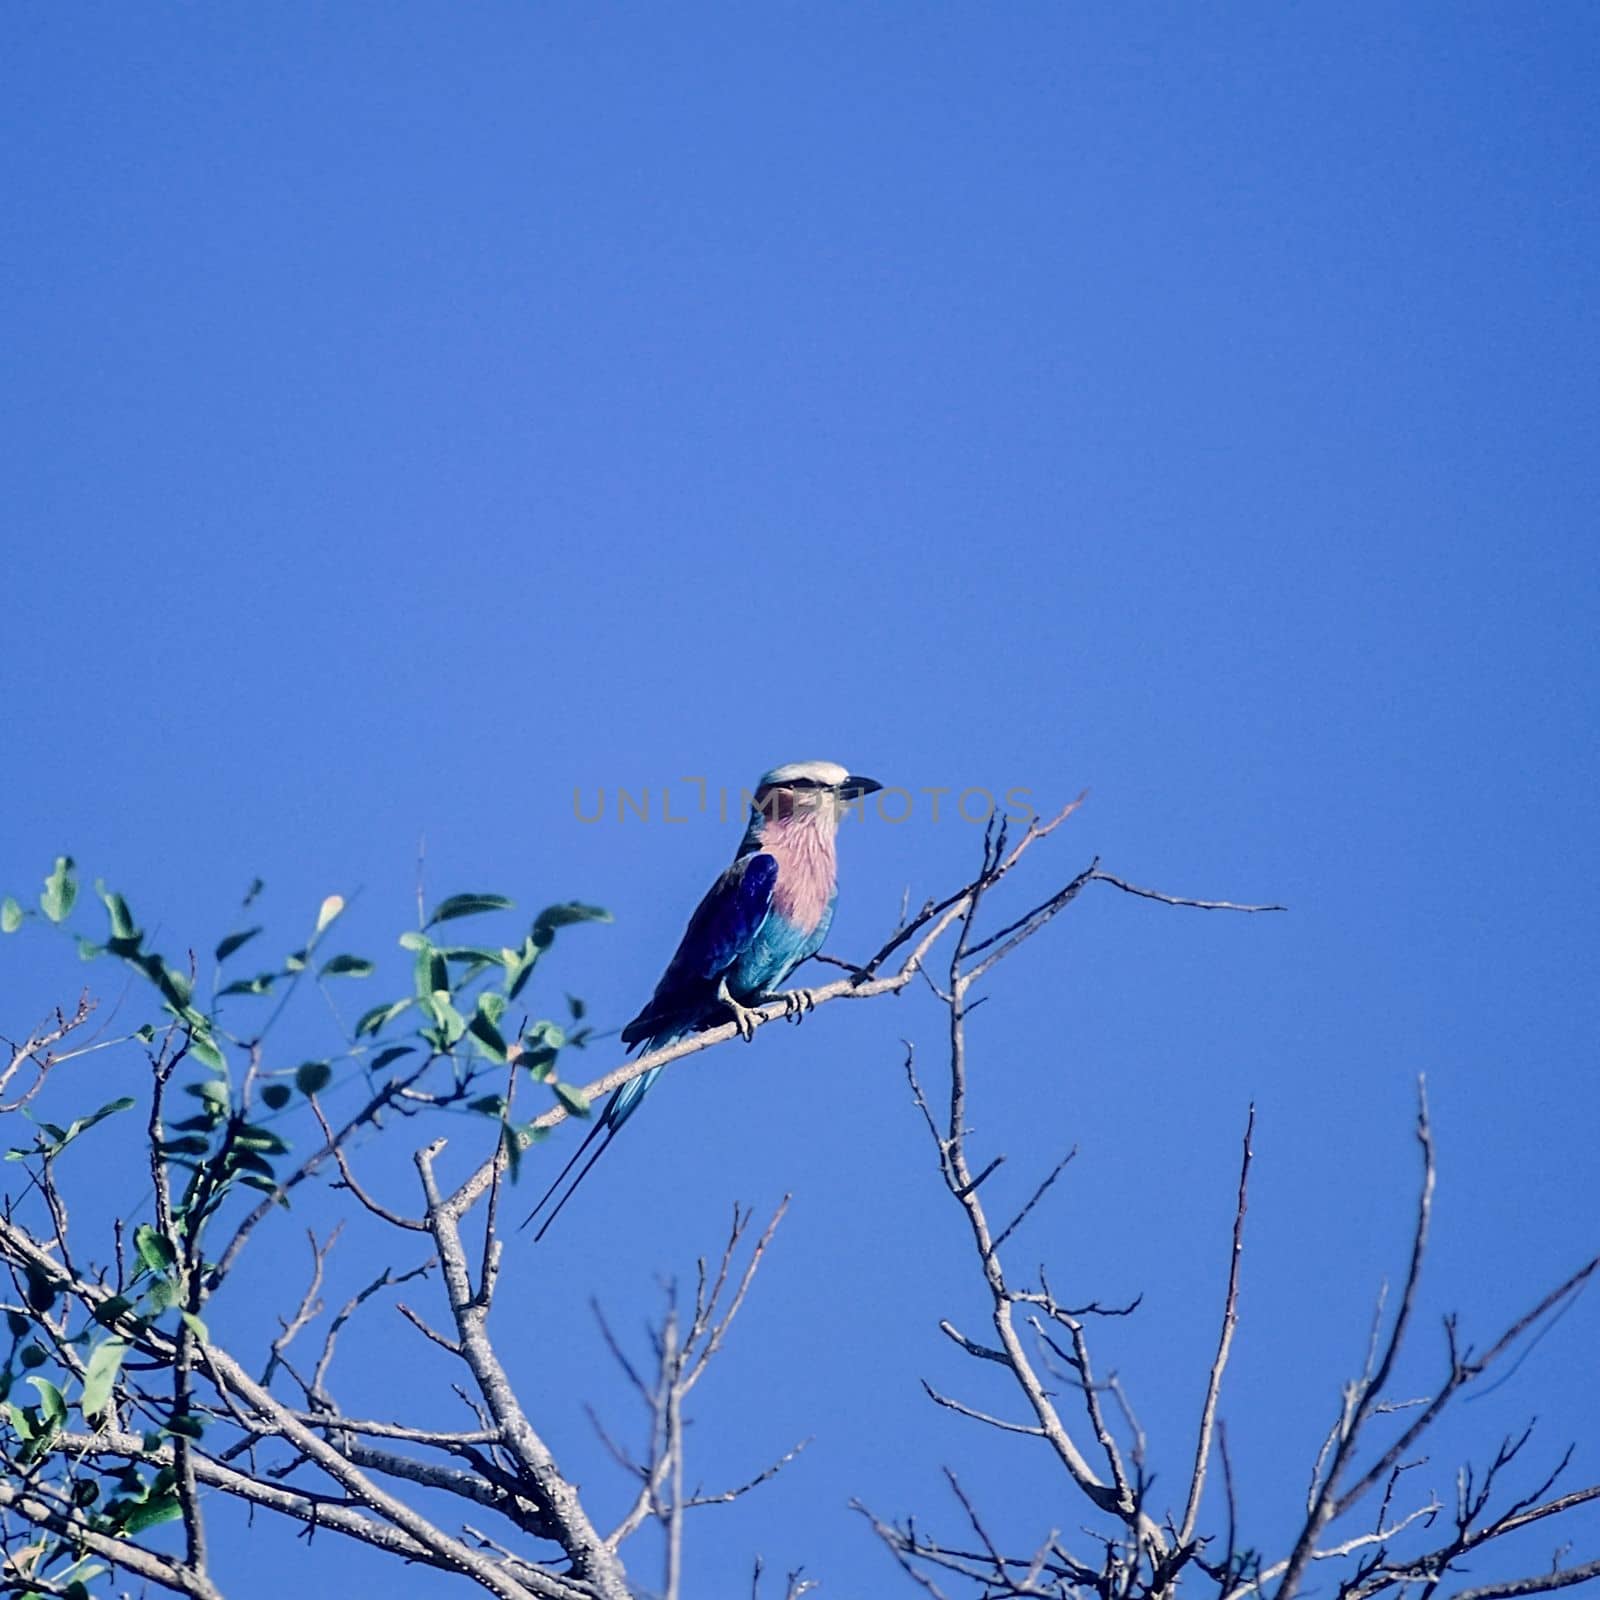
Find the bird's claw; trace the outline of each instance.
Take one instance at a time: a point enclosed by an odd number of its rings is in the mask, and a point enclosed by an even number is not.
[[[748,1043],[752,1041],[757,1023],[760,1019],[758,1009],[744,1005],[733,997],[725,980],[719,985],[717,997],[729,1010],[739,1035]]]
[[[784,1001],[786,1020],[797,1023],[801,1020],[805,1013],[815,1007],[815,996],[812,990],[802,988],[783,992],[779,997]]]

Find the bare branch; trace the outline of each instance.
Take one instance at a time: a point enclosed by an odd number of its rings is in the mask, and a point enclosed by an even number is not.
[[[919,1379],[923,1390],[934,1403],[942,1407],[1005,1432],[1037,1437],[1046,1437],[1045,1430],[1040,1426],[1014,1423],[966,1406],[934,1389],[925,1379]]]
[[[1512,1597],[1547,1592],[1585,1582],[1600,1577],[1600,1557],[1579,1566],[1555,1569],[1546,1573],[1457,1591],[1451,1600],[1500,1600],[1504,1597]]]
[[[324,1135],[324,1151],[331,1154],[338,1167],[342,1186],[348,1190],[366,1210],[392,1226],[405,1231],[427,1232],[424,1220],[409,1217],[381,1204],[364,1189],[355,1176],[343,1147],[353,1128],[336,1133],[329,1122],[317,1096],[311,1095],[308,1102]]]
[[[281,1333],[272,1343],[268,1361],[259,1380],[263,1386],[269,1386],[288,1346],[307,1325],[320,1313],[322,1306],[320,1295],[327,1257],[342,1230],[341,1224],[334,1228],[325,1243],[319,1245],[314,1232],[307,1228],[307,1238],[312,1252],[312,1269],[309,1282],[294,1316],[285,1322],[280,1318]]]
[[[9,1059],[0,1069],[0,1095],[4,1094],[23,1065],[31,1065],[35,1070],[34,1080],[18,1097],[8,1102],[0,1102],[0,1114],[17,1111],[34,1097],[42,1087],[51,1068],[68,1056],[54,1048],[87,1022],[97,1006],[86,990],[81,992],[75,1008],[70,1014],[58,1007],[22,1040],[14,1041],[0,1035],[0,1045],[9,1050]]]
[[[1364,1426],[1391,1374],[1413,1312],[1429,1230],[1436,1171],[1425,1085],[1419,1078],[1416,1135],[1424,1166],[1409,1264],[1395,1318],[1376,1364],[1356,1385],[1328,1460],[1328,1467],[1312,1497],[1311,1507],[1285,1566],[1276,1600],[1292,1600],[1321,1533],[1339,1507],[1338,1486],[1342,1471],[1357,1446]],[[1368,1484],[1387,1471],[1391,1461],[1362,1480]],[[1396,1450],[1394,1460],[1404,1451]]]
[[[445,1201],[436,1184],[432,1163],[441,1141],[418,1152],[415,1158],[427,1203],[427,1220],[437,1249],[446,1292],[460,1342],[460,1356],[472,1373],[476,1387],[501,1432],[503,1443],[520,1465],[532,1487],[532,1498],[552,1527],[560,1530],[561,1542],[575,1563],[575,1575],[591,1585],[600,1600],[628,1600],[626,1581],[613,1549],[607,1546],[593,1526],[573,1486],[561,1474],[547,1445],[530,1423],[487,1334],[487,1302],[473,1289],[460,1230],[460,1211],[471,1199],[463,1199],[461,1190]]]
[[[1176,907],[1243,913],[1249,914],[1287,911],[1287,907],[1280,904],[1249,904],[1174,896],[1132,884],[1117,876],[1103,871],[1095,867],[1090,874],[1094,880],[1107,883],[1128,894]]]
[[[994,1241],[994,1250],[998,1250],[1017,1229],[1049,1191],[1059,1176],[1077,1155],[1077,1149],[1075,1145],[1054,1166],[1036,1188],[1031,1196],[1009,1223],[1001,1231]]]
[[[1255,1106],[1251,1103],[1243,1140],[1227,1287],[1217,1351],[1209,1373],[1187,1503],[1178,1536],[1178,1544],[1187,1545],[1193,1537],[1208,1470],[1216,1408],[1237,1322],[1237,1307],[1244,1224],[1247,1207],[1249,1174],[1253,1153],[1251,1141],[1255,1123]]]

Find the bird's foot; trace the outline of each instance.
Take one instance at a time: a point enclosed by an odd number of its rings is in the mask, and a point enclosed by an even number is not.
[[[815,1007],[815,995],[811,989],[800,988],[780,993],[776,998],[781,998],[784,1002],[786,1020],[797,1023],[801,1020],[805,1013]]]
[[[740,1035],[746,1042],[752,1041],[759,1016],[757,1008],[745,1006],[733,997],[725,979],[719,984],[716,998],[727,1007],[732,1014],[733,1020]]]

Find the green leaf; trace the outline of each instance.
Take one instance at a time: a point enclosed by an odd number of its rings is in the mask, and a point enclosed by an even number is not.
[[[178,1519],[182,1514],[181,1505],[175,1493],[168,1493],[131,1509],[123,1528],[123,1532],[131,1535],[140,1533],[148,1529]]]
[[[31,1320],[19,1311],[8,1307],[5,1312],[6,1323],[13,1339],[20,1339],[28,1333],[32,1325]]]
[[[219,991],[219,997],[240,994],[267,995],[270,991],[280,974],[269,972],[264,972],[251,979],[234,981]]]
[[[94,960],[106,952],[107,947],[96,943],[82,935],[76,935],[75,939],[80,960],[87,962]]]
[[[520,1177],[523,1148],[518,1129],[511,1123],[502,1123],[501,1132],[501,1142],[506,1158],[507,1173],[512,1183],[516,1183]]]
[[[150,1225],[142,1224],[136,1228],[134,1238],[136,1251],[147,1268],[153,1273],[162,1274],[168,1271],[175,1265],[177,1257],[173,1247],[167,1238]]]
[[[501,965],[505,964],[502,950],[481,946],[459,945],[443,947],[443,953],[447,960],[477,968]]]
[[[569,993],[565,996],[571,1018],[576,1021],[582,1020],[586,1013],[586,1004],[582,998]]]
[[[261,1092],[264,1103],[273,1110],[280,1110],[288,1103],[293,1093],[286,1084],[274,1083],[264,1087]]]
[[[79,1135],[111,1115],[133,1108],[137,1102],[129,1097],[122,1097],[102,1105],[96,1112],[73,1121],[65,1130],[61,1130],[52,1154],[56,1154]]]
[[[468,1103],[468,1110],[497,1117],[503,1116],[505,1109],[505,1102],[502,1096],[496,1094],[476,1098]]]
[[[570,1084],[558,1080],[550,1084],[555,1096],[572,1115],[582,1118],[588,1118],[591,1113],[590,1102],[580,1089]]]
[[[257,925],[228,935],[216,946],[215,959],[219,964],[224,961],[262,931],[261,926]]]
[[[539,913],[533,924],[531,936],[538,947],[544,948],[552,941],[556,928],[590,922],[610,923],[613,919],[611,913],[603,908],[575,901],[571,901],[547,907]]]
[[[434,985],[433,975],[434,947],[430,944],[425,943],[415,951],[412,968],[413,986],[414,994],[420,999],[433,991]]]
[[[206,1420],[203,1416],[192,1413],[183,1413],[170,1416],[165,1425],[168,1432],[193,1440],[199,1440],[203,1435]]]
[[[270,1163],[265,1158],[249,1148],[235,1148],[229,1152],[228,1163],[229,1171],[254,1172],[268,1179],[275,1179],[275,1173]]]
[[[144,955],[127,955],[126,959],[152,983],[175,1010],[182,1012],[188,1005],[193,986],[186,975],[169,966],[159,955],[152,952]]]
[[[79,1403],[81,1412],[86,1419],[104,1410],[108,1403],[124,1356],[129,1346],[127,1341],[116,1336],[102,1342],[91,1354],[86,1364],[82,1392]]]
[[[507,1059],[507,1047],[504,1039],[487,1015],[481,1010],[475,1013],[467,1025],[467,1029],[482,1052],[492,1061],[503,1064]]]
[[[443,992],[430,995],[419,1001],[419,1005],[433,1020],[438,1040],[446,1050],[458,1043],[466,1031],[466,1021],[450,1002],[448,994]]]
[[[514,1001],[521,993],[532,973],[537,962],[540,952],[530,937],[525,943],[524,950],[514,966],[508,967],[507,996]]]
[[[264,1192],[274,1197],[285,1210],[289,1210],[289,1202],[286,1194],[282,1192],[277,1182],[251,1173],[242,1173],[239,1179],[241,1183]]]
[[[77,884],[73,874],[75,864],[71,856],[58,856],[55,861],[54,868],[45,881],[45,887],[40,896],[40,907],[51,922],[59,924],[70,914],[77,898]]]
[[[399,936],[398,942],[401,948],[414,952],[430,947],[431,943],[424,934],[418,931],[407,931]]]
[[[216,1072],[225,1072],[227,1067],[226,1059],[222,1050],[211,1035],[195,1031],[190,1037],[188,1049],[190,1054],[203,1065]]]
[[[566,1035],[560,1026],[549,1020],[539,1020],[526,1029],[517,1063],[529,1070],[537,1079],[548,1080],[553,1076],[553,1066],[560,1050],[566,1044]]]
[[[155,1278],[146,1292],[145,1298],[150,1314],[157,1316],[169,1309],[177,1302],[179,1294],[178,1286],[170,1278],[164,1276]]]
[[[244,1124],[237,1131],[234,1141],[241,1149],[276,1154],[286,1154],[289,1147],[282,1138],[270,1129],[258,1125]],[[314,1067],[323,1063],[307,1063]]]
[[[509,1002],[504,995],[492,992],[486,992],[479,995],[476,1003],[478,1011],[492,1023],[499,1025]]]
[[[368,959],[349,954],[341,954],[333,957],[322,966],[319,976],[324,978],[334,976],[365,977],[372,975],[376,970],[376,964]]]
[[[139,934],[130,910],[125,900],[120,894],[107,890],[102,881],[96,880],[96,890],[108,910],[112,939],[124,941],[137,941]]]
[[[192,1312],[184,1311],[181,1315],[182,1320],[194,1336],[199,1339],[202,1344],[210,1343],[209,1331],[204,1321]]]
[[[542,1141],[549,1137],[549,1129],[539,1127],[532,1122],[520,1123],[504,1122],[502,1126],[502,1143],[506,1153],[508,1172],[512,1181],[516,1182],[520,1173],[521,1158],[529,1147]]]
[[[409,1054],[415,1053],[415,1047],[407,1045],[389,1046],[378,1053],[368,1065],[369,1071],[379,1071],[390,1065],[395,1061]]]
[[[133,1097],[123,1096],[106,1103],[88,1117],[80,1120],[82,1128],[87,1128],[109,1116],[135,1107],[137,1102]]]
[[[49,1354],[42,1346],[34,1342],[30,1342],[22,1348],[19,1354],[20,1362],[25,1369],[33,1369],[43,1365],[49,1360]]]
[[[406,1010],[414,1002],[410,997],[389,1004],[376,1006],[364,1014],[355,1025],[355,1036],[371,1035],[375,1036],[389,1022]]]
[[[531,1050],[524,1050],[517,1058],[517,1065],[529,1071],[534,1078],[542,1082],[551,1080],[554,1076],[554,1065],[557,1055],[556,1051],[546,1048],[536,1048]]]
[[[41,1314],[48,1312],[54,1305],[58,1292],[55,1282],[30,1263],[25,1269],[25,1287],[27,1303],[32,1310]]]
[[[0,930],[7,934],[14,933],[22,924],[25,914],[22,907],[14,897],[8,896],[0,903]]]
[[[425,926],[431,927],[438,923],[472,915],[514,908],[514,902],[503,896],[492,894],[465,893],[451,896],[438,904]]]
[[[114,1329],[118,1319],[132,1308],[132,1302],[125,1296],[119,1294],[110,1296],[93,1307],[92,1314],[95,1320],[104,1326]]]
[[[185,1155],[198,1156],[206,1154],[209,1148],[209,1140],[200,1134],[186,1134],[178,1138],[164,1142],[160,1147],[162,1153],[169,1156],[176,1155]]]
[[[296,1085],[304,1095],[309,1097],[318,1093],[328,1085],[332,1078],[332,1071],[330,1065],[324,1061],[305,1062],[296,1069],[295,1076]]]
[[[63,1425],[67,1414],[66,1402],[57,1386],[46,1378],[35,1375],[26,1380],[39,1391],[41,1413],[46,1422],[56,1427]]]
[[[220,1080],[209,1077],[184,1085],[185,1092],[203,1101],[208,1109],[216,1115],[224,1115],[230,1108],[230,1100],[228,1086]]]

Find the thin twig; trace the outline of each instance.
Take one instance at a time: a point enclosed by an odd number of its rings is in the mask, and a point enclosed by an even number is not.
[[[1208,1470],[1216,1409],[1238,1319],[1237,1308],[1244,1225],[1248,1199],[1248,1180],[1253,1155],[1252,1141],[1255,1119],[1255,1107],[1253,1101],[1249,1108],[1243,1142],[1226,1293],[1217,1350],[1209,1374],[1198,1434],[1195,1459],[1186,1506],[1178,1535],[1179,1545],[1187,1545],[1193,1537]]]

